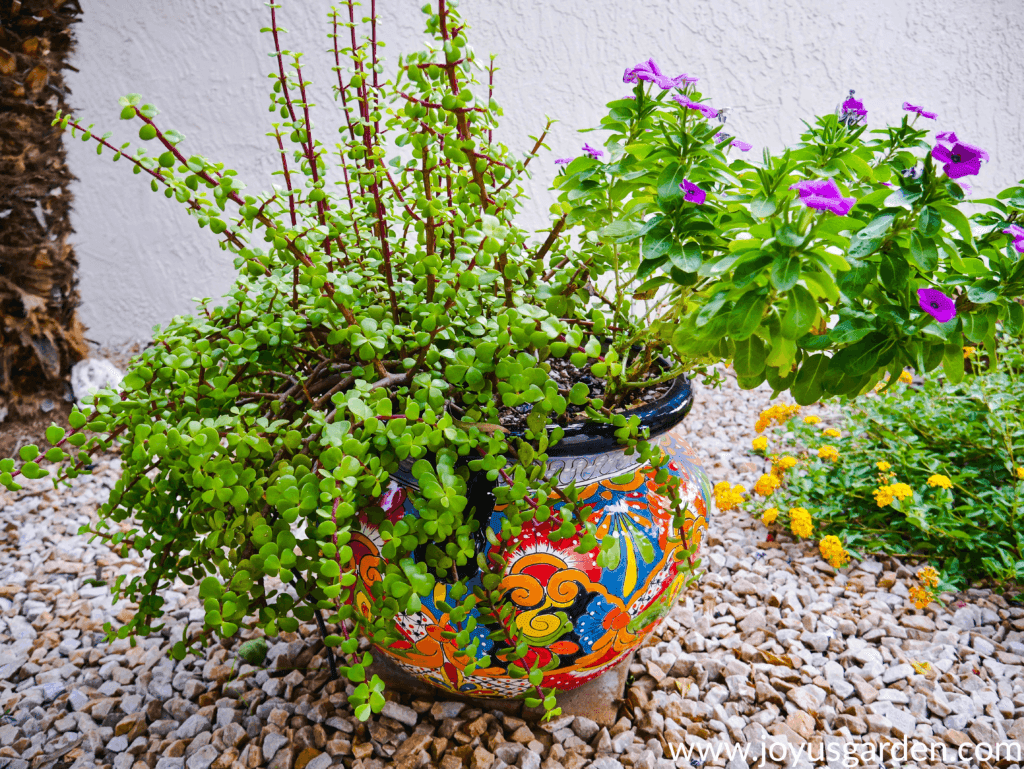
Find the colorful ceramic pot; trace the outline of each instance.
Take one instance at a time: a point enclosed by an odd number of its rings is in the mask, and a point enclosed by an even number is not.
[[[589,423],[571,424],[564,439],[549,451],[548,478],[557,474],[560,486],[575,481],[582,503],[591,505],[599,539],[610,536],[619,538],[619,559],[614,568],[596,566],[599,548],[584,554],[577,554],[578,536],[555,543],[548,541],[550,522],[529,524],[509,543],[498,542],[509,565],[502,585],[506,600],[514,605],[513,619],[531,646],[527,660],[547,668],[542,685],[568,691],[612,668],[640,644],[672,606],[685,580],[685,571],[678,568],[676,553],[704,540],[712,489],[690,445],[682,438],[680,423],[693,404],[689,381],[681,377],[659,402],[633,411],[651,431],[651,440],[670,456],[669,472],[682,479],[683,499],[689,503],[683,531],[676,530],[668,500],[654,492],[653,470],[637,464],[616,442],[611,426]],[[448,586],[438,582],[432,595],[422,599],[422,612],[397,617],[403,640],[381,650],[409,673],[442,689],[479,696],[510,698],[525,694],[531,688],[526,680],[509,677],[506,664],[495,655],[495,643],[486,637],[496,628],[485,625],[474,608],[473,615],[479,623],[472,635],[480,639],[479,655],[490,655],[490,666],[463,673],[471,658],[441,632],[462,630],[436,604],[457,602],[448,598]],[[363,519],[363,528],[351,541],[361,577],[367,585],[381,579],[381,539],[376,528]],[[392,522],[416,514],[406,490],[415,483],[407,472],[399,473],[379,502]],[[501,532],[504,511],[472,488],[468,492],[494,532]],[[558,635],[562,614],[573,624],[570,633]],[[492,547],[482,535],[477,540],[478,549]],[[632,476],[625,484],[611,481],[630,472]],[[562,502],[553,496],[548,502],[557,511]],[[478,573],[470,579],[470,589],[481,580]]]

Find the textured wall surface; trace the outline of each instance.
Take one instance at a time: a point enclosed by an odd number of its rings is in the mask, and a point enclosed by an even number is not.
[[[551,152],[538,158],[525,223],[537,229],[545,224],[553,157],[575,154],[585,138],[574,133],[597,122],[608,99],[623,93],[622,70],[652,55],[670,75],[683,71],[701,78],[699,86],[715,107],[729,107],[729,129],[743,140],[776,150],[797,137],[802,118],[833,109],[851,87],[866,104],[871,126],[899,120],[904,99],[939,113],[938,126],[988,150],[993,160],[972,183],[982,197],[1024,176],[1024,132],[1020,96],[1024,91],[1024,63],[1019,42],[1024,6],[1019,0],[973,0],[969,5],[942,0],[854,0],[647,0],[644,4],[595,0],[464,0],[461,11],[473,28],[471,39],[477,52],[498,54],[497,97],[506,112],[499,139],[524,152],[548,115],[561,120],[550,137]],[[89,4],[77,34],[76,72],[67,75],[78,117],[122,141],[135,136],[118,118],[117,97],[135,90],[162,110],[161,124],[186,133],[185,149],[235,167],[253,192],[268,189],[275,167],[267,108],[270,36],[258,34],[269,14],[262,0],[163,0],[159,2],[108,1]],[[175,203],[149,191],[146,181],[130,174],[126,164],[95,157],[93,144],[69,143],[70,168],[76,175],[75,241],[81,265],[82,316],[92,340],[112,343],[148,335],[152,326],[191,309],[191,297],[220,296],[231,286],[231,257]],[[326,53],[328,1],[286,1],[279,22],[289,31],[283,45],[306,52],[304,71],[322,88],[315,135],[328,142],[339,119],[325,86],[333,75]],[[379,0],[386,57],[414,48],[422,41],[420,0]]]

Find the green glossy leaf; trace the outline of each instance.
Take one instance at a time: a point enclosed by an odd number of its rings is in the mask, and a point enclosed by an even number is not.
[[[830,358],[822,353],[804,358],[792,387],[792,394],[797,403],[803,406],[809,405],[820,400],[823,394],[822,384],[830,362]]]
[[[792,288],[799,280],[801,269],[801,260],[799,255],[795,253],[776,255],[772,263],[770,278],[773,285],[780,291],[786,291]]]
[[[759,326],[767,305],[767,295],[758,290],[749,291],[738,299],[729,314],[728,325],[730,336],[736,341],[748,338]]]
[[[783,337],[792,340],[802,337],[813,325],[818,313],[818,305],[812,294],[801,285],[797,285],[787,293],[788,304],[782,319],[781,332]]]
[[[918,232],[911,233],[910,248],[910,259],[919,270],[929,273],[937,268],[938,262],[938,252],[934,242],[927,238],[923,238]]]
[[[736,342],[733,363],[734,368],[740,377],[755,377],[765,369],[765,344],[758,335],[752,335],[747,338]]]

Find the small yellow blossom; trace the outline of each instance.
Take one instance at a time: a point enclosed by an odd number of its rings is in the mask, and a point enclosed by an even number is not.
[[[931,664],[926,661],[921,662],[911,661],[911,665],[918,674],[924,675],[928,674],[931,670]]]
[[[833,428],[829,428],[824,430],[823,431],[823,435],[834,438],[841,438],[841,432]]]
[[[904,500],[904,499],[913,495],[913,489],[908,485],[904,483],[896,483],[890,485],[891,494],[896,499],[900,501]]]
[[[773,475],[781,477],[785,471],[795,466],[799,462],[794,456],[784,456],[773,462],[772,471]]]
[[[964,346],[963,349],[963,354],[965,359],[976,353],[976,347],[972,346]]]
[[[916,585],[909,589],[909,597],[917,609],[924,609],[931,601],[931,594],[925,589]]]
[[[1016,475],[1019,480],[1024,480],[1024,466],[1020,467],[1016,467],[1015,470]]]
[[[912,383],[913,379],[911,374],[906,371],[902,371],[897,380],[901,383],[908,384]]]
[[[823,558],[829,562],[833,567],[837,569],[849,562],[850,557],[843,547],[841,541],[832,534],[823,538],[819,544],[819,549]]]
[[[893,500],[893,495],[890,486],[884,485],[873,491],[878,506],[883,508],[890,505]]]
[[[762,474],[754,486],[754,492],[762,496],[769,496],[779,487],[780,481],[776,476],[768,474]]]
[[[758,436],[752,440],[751,444],[753,449],[757,451],[762,451],[766,450],[767,446],[767,436]]]
[[[938,586],[939,576],[936,570],[930,566],[926,566],[918,571],[917,576],[928,588],[934,588]]]
[[[876,462],[876,466],[880,471],[885,472],[891,469],[890,463],[884,461]]]
[[[734,508],[742,502],[745,491],[744,487],[739,485],[731,486],[727,481],[723,481],[715,485],[714,489],[714,493],[716,505],[720,511],[726,511]]]
[[[927,484],[932,487],[939,487],[944,489],[948,489],[952,487],[952,482],[947,476],[940,474],[934,474],[927,479]]]
[[[818,453],[819,458],[835,461],[839,459],[839,452],[835,447],[826,445],[819,448]]]
[[[803,421],[807,424],[812,425],[819,423],[821,420],[820,418],[814,415],[810,415],[805,417]]]
[[[805,508],[799,507],[789,509],[790,523],[790,528],[793,533],[800,537],[805,538],[812,536],[813,532],[813,523],[810,514]]]
[[[762,411],[755,425],[755,429],[759,434],[772,425],[781,425],[797,414],[800,410],[800,405],[775,404]]]
[[[765,510],[762,515],[762,521],[765,525],[769,525],[777,519],[779,514],[779,509],[772,507]]]

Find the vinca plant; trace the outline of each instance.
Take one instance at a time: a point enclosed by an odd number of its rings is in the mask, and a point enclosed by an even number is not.
[[[1024,188],[1008,189],[971,218],[962,213],[962,177],[977,173],[985,154],[948,133],[932,139],[916,118],[870,132],[863,105],[850,97],[841,112],[816,118],[793,148],[751,163],[689,76],[667,77],[652,60],[625,71],[631,92],[612,102],[599,127],[607,141],[562,164],[549,231],[534,239],[518,222],[525,180],[545,146],[546,128],[522,157],[492,138],[501,110],[494,97],[494,66],[476,56],[452,0],[424,7],[429,46],[398,58],[395,77],[384,78],[373,4],[365,17],[351,0],[330,13],[330,73],[340,126],[313,124],[308,68],[282,45],[278,3],[269,5],[272,60],[269,146],[281,162],[272,190],[251,193],[235,171],[199,153],[138,94],[123,97],[121,118],[137,126],[141,146],[114,143],[66,114],[56,124],[127,163],[157,191],[187,208],[233,258],[238,274],[232,293],[169,322],[131,365],[120,388],[104,390],[46,433],[50,447],[29,446],[0,463],[0,483],[51,476],[57,484],[87,472],[96,452],[119,450],[124,472],[90,532],[124,555],[134,551],[148,564],[144,575],[116,581],[113,592],[139,607],[131,622],[107,632],[132,640],[161,628],[165,591],[178,579],[197,587],[205,609],[203,628],[172,646],[178,659],[206,641],[250,630],[273,636],[315,619],[352,685],[349,696],[361,719],[383,707],[380,679],[367,680],[368,655],[359,653],[359,635],[383,647],[399,639],[395,616],[414,615],[439,583],[447,586],[448,635],[472,660],[484,639],[511,676],[530,680],[527,703],[557,713],[554,694],[510,615],[503,550],[528,522],[544,522],[552,543],[578,537],[580,553],[596,552],[598,566],[619,559],[615,537],[600,538],[576,487],[545,476],[548,452],[573,420],[610,424],[627,452],[652,466],[679,528],[686,512],[675,479],[629,409],[660,384],[731,361],[747,388],[764,381],[808,404],[825,395],[855,396],[904,366],[962,376],[962,337],[992,348],[997,325],[1016,334],[1022,325],[1024,231],[1015,224],[1024,205]],[[364,517],[380,527],[382,579],[367,588],[353,560],[352,538]],[[411,465],[416,515],[391,522],[378,503],[401,462]],[[483,477],[507,517],[500,532],[482,525],[472,482]],[[556,367],[582,372],[571,383],[552,374]],[[488,622],[482,635],[471,610]]]

